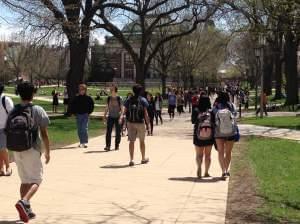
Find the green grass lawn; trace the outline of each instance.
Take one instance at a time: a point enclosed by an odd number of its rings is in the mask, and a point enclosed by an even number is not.
[[[254,138],[254,137],[249,140],[249,149],[247,154],[258,182],[258,189],[259,196],[261,196],[264,202],[263,207],[258,210],[259,214],[271,221],[267,223],[300,223],[300,142],[276,139]]]
[[[295,116],[296,117],[264,117],[263,119],[254,117],[252,118],[243,118],[241,121],[241,123],[246,124],[250,124],[262,126],[273,127],[280,128],[284,128],[300,130],[300,118]]]
[[[51,123],[49,127],[49,134],[51,142],[51,145],[53,149],[59,147],[64,146],[78,142],[77,130],[76,121],[75,117],[55,117],[51,118]],[[100,135],[104,133],[104,127],[103,121],[99,120],[101,119],[91,118],[89,124],[89,137],[95,137]]]

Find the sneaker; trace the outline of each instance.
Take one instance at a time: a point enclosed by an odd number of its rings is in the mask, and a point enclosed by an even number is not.
[[[230,177],[230,172],[227,172],[226,175],[228,177]]]
[[[148,158],[143,160],[142,159],[141,164],[145,164],[149,163],[149,159]]]
[[[5,175],[6,177],[10,177],[12,174],[13,173],[12,168],[9,167],[6,171]]]
[[[107,146],[103,149],[106,151],[110,151],[110,147],[107,147]]]
[[[85,144],[83,144],[83,148],[85,148],[85,149],[89,147]]]
[[[29,212],[28,216],[30,220],[35,219],[36,218],[36,214],[31,211],[32,212]]]
[[[133,161],[130,161],[129,166],[131,167],[135,165]]]
[[[119,146],[116,146],[115,149],[117,152],[119,150]]]
[[[78,148],[81,148],[82,146],[82,144],[80,144],[79,143]]]
[[[29,221],[30,205],[26,205],[24,201],[23,200],[19,200],[15,206],[19,214],[20,220],[25,223],[27,223]]]

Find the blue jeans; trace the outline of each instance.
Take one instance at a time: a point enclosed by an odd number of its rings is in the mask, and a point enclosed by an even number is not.
[[[89,115],[87,114],[77,114],[76,118],[77,122],[77,128],[79,140],[80,140],[80,144],[87,144],[88,142],[88,127]]]

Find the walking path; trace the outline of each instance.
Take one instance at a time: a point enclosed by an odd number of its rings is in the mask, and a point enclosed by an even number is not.
[[[32,202],[34,209],[39,217],[31,223],[38,224],[54,223],[59,224],[81,224],[107,223],[111,224],[158,223],[191,223],[220,224],[225,222],[226,203],[227,197],[228,181],[221,181],[217,178],[213,178],[201,180],[196,179],[196,166],[194,160],[194,149],[191,138],[192,134],[191,126],[189,122],[189,114],[170,122],[166,121],[164,126],[155,127],[155,136],[147,138],[147,151],[151,162],[147,165],[137,165],[132,168],[128,168],[128,144],[125,138],[122,139],[121,150],[107,153],[103,152],[104,142],[103,136],[91,140],[88,150],[77,149],[75,145],[66,147],[60,150],[53,151],[51,163],[45,167],[45,180],[40,190]],[[16,215],[14,204],[18,198],[19,180],[14,167],[14,175],[10,178],[0,178],[0,223],[7,224],[15,223]],[[211,175],[215,177],[221,175],[217,159],[217,153],[213,149]],[[136,149],[136,162],[140,161],[140,154]]]

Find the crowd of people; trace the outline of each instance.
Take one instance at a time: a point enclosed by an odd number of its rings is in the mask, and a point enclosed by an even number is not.
[[[20,194],[21,198],[16,204],[16,208],[22,221],[27,222],[36,216],[31,207],[30,200],[38,190],[43,178],[43,167],[41,159],[43,141],[44,145],[44,156],[47,164],[50,160],[50,146],[48,134],[48,127],[50,120],[45,110],[41,107],[32,103],[36,90],[33,84],[24,81],[17,86],[17,91],[22,103],[14,106],[12,100],[3,94],[4,86],[0,86],[1,101],[0,110],[0,175],[10,176],[12,172],[9,161],[7,149],[12,152],[21,181]],[[170,122],[172,122],[176,114],[180,115],[186,111],[191,114],[191,120],[194,125],[194,133],[193,142],[196,148],[197,178],[210,177],[209,170],[211,162],[211,151],[214,144],[218,152],[218,156],[222,174],[221,178],[225,180],[230,174],[229,170],[231,159],[231,154],[234,142],[239,140],[239,133],[236,121],[237,112],[234,100],[228,91],[212,89],[205,90],[199,89],[187,90],[170,88],[166,97]],[[122,137],[127,133],[129,144],[129,166],[135,166],[134,154],[136,141],[138,138],[141,154],[141,164],[146,164],[150,161],[146,154],[145,137],[154,135],[154,126],[165,123],[162,116],[164,100],[161,94],[157,92],[154,97],[151,92],[146,92],[141,85],[135,85],[125,99],[118,95],[118,87],[112,84],[106,103],[104,114],[104,122],[106,126],[106,140],[105,151],[111,151],[112,131],[115,130],[115,150],[119,150]],[[77,124],[79,147],[87,149],[89,140],[88,133],[89,116],[94,112],[94,100],[88,94],[88,87],[84,84],[80,84],[75,98],[67,102],[69,113],[75,115]],[[205,164],[204,174],[202,170],[202,163],[203,159]],[[58,97],[58,93],[53,91],[53,98]],[[68,99],[67,92],[63,96]]]

